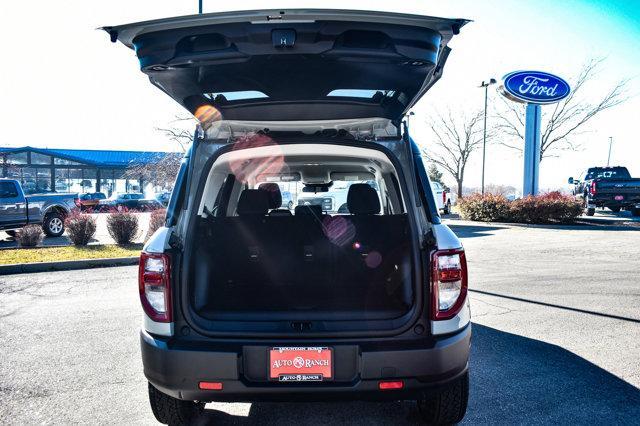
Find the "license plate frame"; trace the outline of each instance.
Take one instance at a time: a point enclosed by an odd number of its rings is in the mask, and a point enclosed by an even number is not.
[[[332,381],[334,378],[334,359],[333,348],[324,346],[278,346],[268,348],[267,355],[268,364],[267,367],[267,376],[269,380],[283,383],[298,382],[319,382]]]

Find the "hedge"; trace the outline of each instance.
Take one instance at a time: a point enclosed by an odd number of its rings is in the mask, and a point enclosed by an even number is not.
[[[564,195],[558,192],[553,192],[534,196],[529,196],[511,201],[507,200],[504,196],[491,194],[475,194],[462,198],[459,203],[459,208],[462,218],[474,221],[525,223],[539,224],[554,223],[571,223],[581,215],[583,208],[581,203],[570,196]]]

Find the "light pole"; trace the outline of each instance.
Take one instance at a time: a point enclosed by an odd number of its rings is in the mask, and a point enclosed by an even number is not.
[[[487,81],[483,81],[479,87],[483,87],[485,89],[484,110],[484,119],[483,142],[482,170],[481,193],[484,194],[485,190],[485,172],[486,150],[486,146],[487,124],[487,115],[488,93],[488,87],[496,82],[495,78],[491,78]]]
[[[198,3],[198,5],[199,9],[198,7],[199,12],[197,13],[202,14],[203,12],[203,8],[202,6],[203,0],[199,0]]]
[[[613,138],[611,137],[609,137],[609,150],[608,154],[607,167],[609,167],[612,145]]]

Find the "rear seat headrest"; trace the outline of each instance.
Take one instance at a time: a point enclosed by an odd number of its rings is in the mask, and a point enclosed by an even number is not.
[[[238,215],[242,216],[253,215],[255,216],[260,215],[266,215],[269,208],[269,196],[266,191],[255,189],[245,189],[241,194],[238,202],[237,209]]]
[[[258,187],[258,189],[267,192],[269,196],[269,209],[276,209],[280,207],[282,203],[282,197],[280,187],[275,183],[270,182],[268,183],[261,183]]]
[[[349,188],[347,199],[347,205],[350,213],[356,215],[365,215],[378,214],[380,211],[380,202],[376,190],[366,183],[359,183],[357,184],[352,184]]]
[[[294,212],[295,216],[314,216],[318,218],[322,217],[322,207],[319,205],[299,205],[295,207]]]

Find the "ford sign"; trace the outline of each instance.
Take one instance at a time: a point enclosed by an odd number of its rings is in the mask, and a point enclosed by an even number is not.
[[[508,74],[503,77],[502,84],[499,89],[503,95],[512,100],[519,102],[539,104],[549,104],[557,102],[563,99],[569,95],[571,91],[569,84],[563,79],[552,74],[538,71],[516,71]]]

